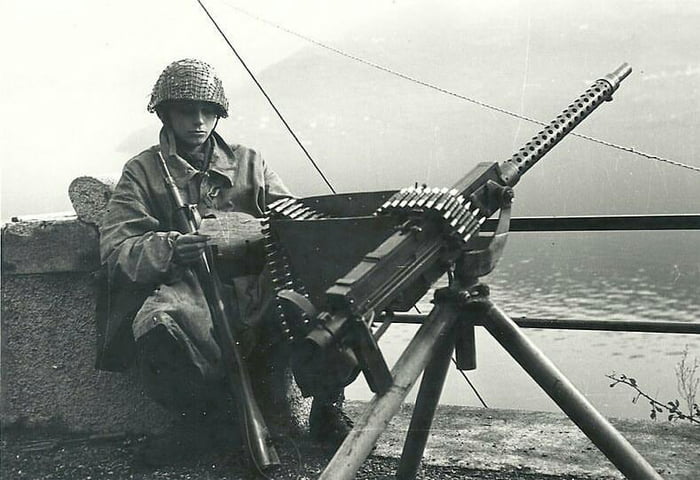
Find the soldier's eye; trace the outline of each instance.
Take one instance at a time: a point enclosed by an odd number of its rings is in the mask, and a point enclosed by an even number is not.
[[[176,105],[174,109],[176,112],[182,115],[192,115],[196,113],[197,113],[197,109],[195,107],[186,105]]]

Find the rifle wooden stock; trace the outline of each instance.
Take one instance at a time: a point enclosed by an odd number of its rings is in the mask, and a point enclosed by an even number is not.
[[[262,471],[280,464],[278,456],[269,439],[269,433],[258,405],[255,400],[249,374],[245,360],[230,324],[230,305],[223,295],[223,285],[214,267],[211,249],[207,249],[200,257],[193,268],[202,288],[211,314],[215,339],[221,351],[228,386],[231,394],[242,417],[242,425],[245,431],[246,448],[253,463],[257,469]],[[167,189],[177,209],[178,220],[183,233],[198,233],[193,207],[185,204],[167,166],[162,154],[158,152],[159,159]]]

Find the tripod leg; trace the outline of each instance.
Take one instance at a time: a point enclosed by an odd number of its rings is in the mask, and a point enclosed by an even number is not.
[[[627,478],[636,480],[657,479],[662,478],[654,469],[616,429],[604,418],[557,368],[520,330],[518,326],[503,312],[489,301],[486,300],[484,326],[521,366],[559,406],[568,416]]]
[[[433,355],[424,372],[414,408],[411,421],[404,445],[396,478],[402,480],[414,479],[418,471],[430,430],[436,408],[443,388],[454,346],[454,336],[446,335],[435,348]]]
[[[339,448],[318,480],[353,480],[358,470],[371,451],[377,440],[399,408],[420,374],[424,370],[432,355],[433,349],[442,338],[452,335],[455,322],[460,313],[452,304],[442,305],[438,304],[431,312],[428,318],[420,328],[392,369],[393,385],[383,396],[375,395],[360,418],[355,422],[355,426]]]

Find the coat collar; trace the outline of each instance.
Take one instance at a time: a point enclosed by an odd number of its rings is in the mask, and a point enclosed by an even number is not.
[[[217,132],[212,132],[211,137],[213,141],[211,156],[208,168],[206,172],[220,178],[229,187],[233,185],[233,181],[236,175],[237,168],[237,164],[234,151]],[[160,135],[160,149],[162,154],[166,158],[173,177],[176,183],[179,187],[184,188],[195,176],[201,172],[189,164],[187,161],[177,154],[174,135],[171,129],[164,126],[161,130]]]

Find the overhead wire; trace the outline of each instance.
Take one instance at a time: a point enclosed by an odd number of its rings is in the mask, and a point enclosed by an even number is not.
[[[283,124],[321,177],[333,194],[336,194],[336,190],[323,172],[299,139],[275,104],[241,56],[201,0],[196,0],[205,13],[242,65],[275,112]]]
[[[471,103],[484,108],[541,126],[549,125],[547,123],[528,116],[511,111],[468,96],[451,91],[439,86],[366,59],[319,41],[315,39],[299,33],[284,26],[268,20],[223,0],[221,2],[227,7],[260,22],[322,48],[370,67],[436,91]],[[611,148],[629,153],[652,160],[700,173],[700,166],[692,165],[660,156],[644,152],[633,147],[625,146],[572,131],[569,135],[573,136]]]

